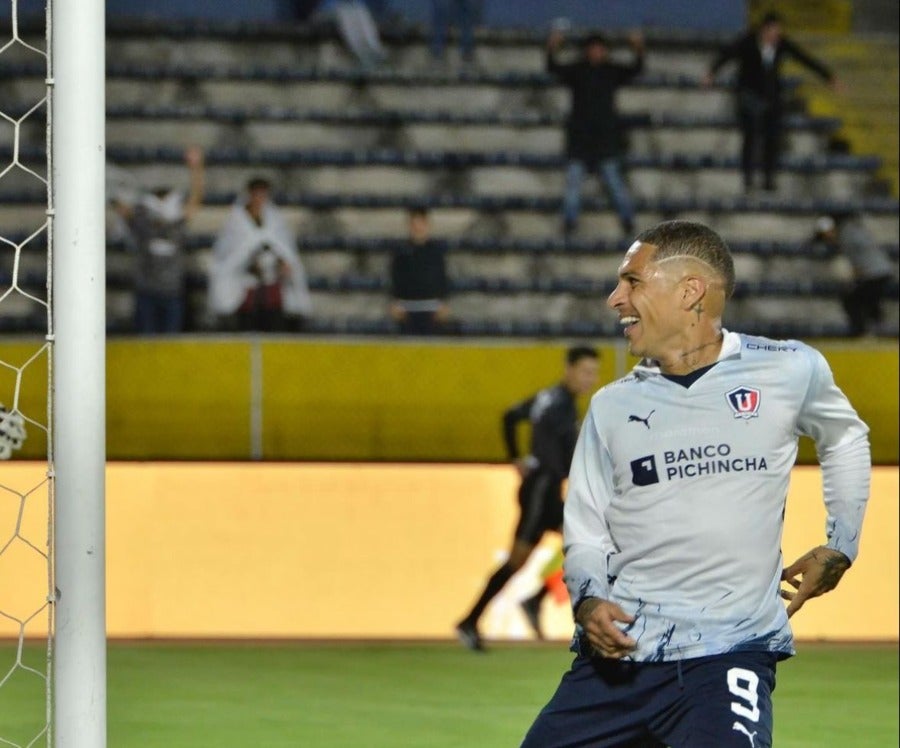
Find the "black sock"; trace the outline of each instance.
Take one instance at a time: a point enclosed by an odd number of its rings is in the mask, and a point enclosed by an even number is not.
[[[507,564],[502,564],[488,580],[482,594],[464,621],[474,625],[483,613],[489,603],[500,591],[513,575],[516,572]]]
[[[549,589],[546,584],[542,584],[542,585],[536,593],[524,601],[523,602],[539,606],[542,601],[549,591]]]

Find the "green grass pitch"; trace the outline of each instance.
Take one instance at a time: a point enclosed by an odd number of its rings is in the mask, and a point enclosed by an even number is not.
[[[517,746],[537,712],[551,694],[571,658],[564,644],[496,644],[484,655],[473,654],[452,643],[259,643],[253,644],[111,643],[108,652],[108,745],[112,748],[352,748],[507,748]],[[779,748],[878,748],[898,745],[898,645],[835,645],[800,643],[798,656],[780,665],[775,701],[775,745]],[[0,688],[0,739],[27,742],[43,712],[38,679],[15,677]],[[0,661],[4,673],[15,658],[13,646],[0,644]],[[39,648],[28,648],[27,664],[38,665],[43,654]]]

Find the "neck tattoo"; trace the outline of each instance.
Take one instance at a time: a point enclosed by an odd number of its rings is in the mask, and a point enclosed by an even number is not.
[[[682,353],[681,358],[684,360],[697,355],[702,351],[710,347],[719,345],[723,339],[723,333],[720,331],[714,340],[702,344],[694,348]]]

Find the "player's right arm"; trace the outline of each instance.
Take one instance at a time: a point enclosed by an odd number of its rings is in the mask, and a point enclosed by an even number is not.
[[[624,657],[636,646],[636,642],[622,632],[622,624],[632,623],[634,618],[609,599],[611,587],[608,564],[609,555],[617,551],[606,522],[605,513],[613,494],[611,456],[598,431],[594,417],[596,400],[587,414],[577,441],[571,467],[564,513],[565,580],[572,600],[575,619],[594,650],[605,657]]]

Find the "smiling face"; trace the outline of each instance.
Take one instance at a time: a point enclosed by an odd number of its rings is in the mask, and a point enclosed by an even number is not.
[[[723,334],[721,323],[726,301],[734,291],[735,279],[733,261],[726,243],[711,228],[695,222],[675,220],[663,222],[641,233],[626,253],[618,271],[618,283],[606,302],[617,313],[633,355],[655,360],[664,374],[685,374],[715,362],[721,349]]]
[[[680,335],[683,324],[679,290],[680,283],[672,263],[659,263],[654,260],[657,248],[652,245],[635,242],[628,250],[618,270],[618,283],[606,302],[618,314],[632,354],[641,357],[660,358],[673,339]]]
[[[681,374],[686,373],[716,360],[721,341],[720,324],[725,297],[721,280],[708,264],[696,257],[680,254],[659,258],[656,245],[636,241],[628,250],[618,272],[618,284],[606,302],[618,315],[632,354],[639,357],[656,360],[664,373]]]

